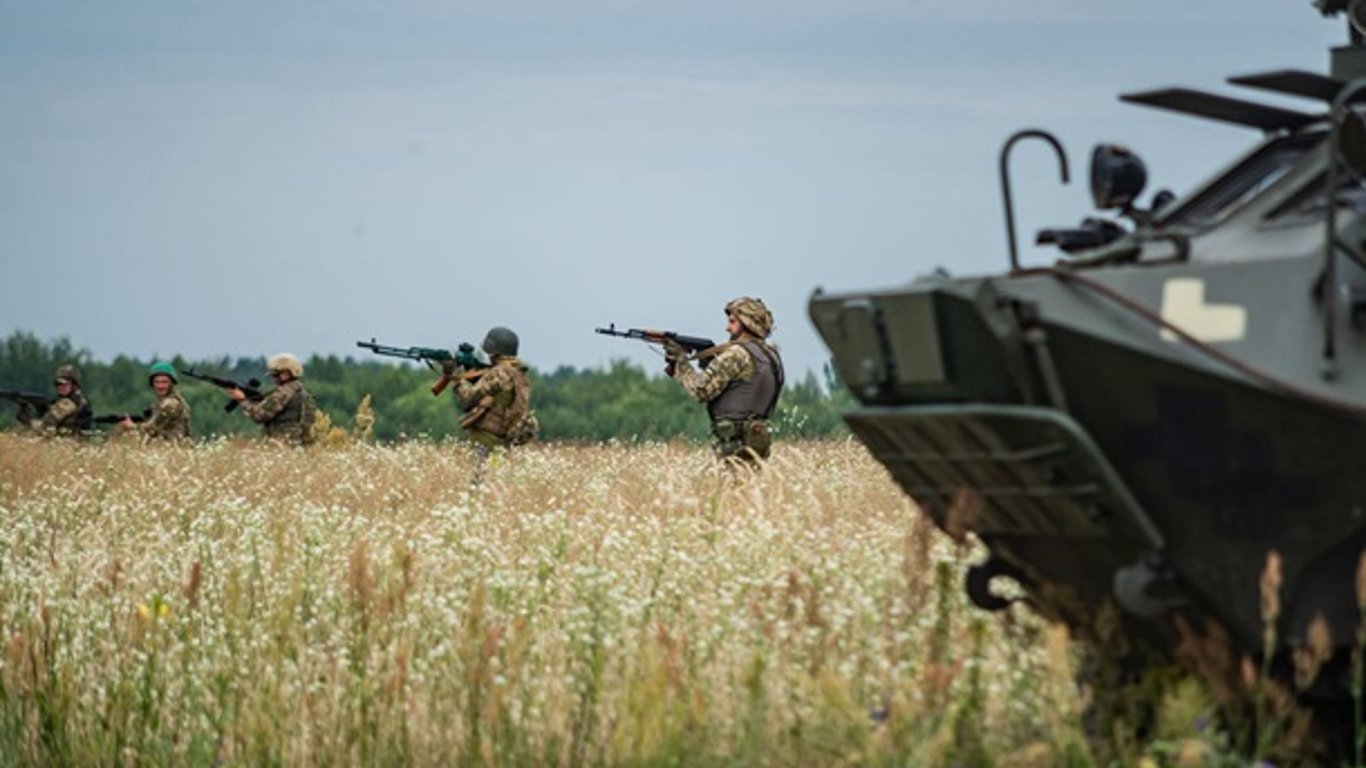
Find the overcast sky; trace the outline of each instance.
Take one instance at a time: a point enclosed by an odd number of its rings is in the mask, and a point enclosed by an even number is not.
[[[448,347],[504,323],[521,334],[523,357],[536,367],[597,366],[622,356],[656,367],[642,345],[595,336],[592,328],[610,322],[723,337],[723,303],[738,295],[760,295],[777,315],[775,339],[796,371],[818,368],[826,355],[805,313],[809,292],[892,286],[941,266],[959,275],[1000,270],[1007,262],[996,162],[1002,140],[1024,126],[1047,128],[1064,140],[1075,182],[1063,188],[1046,146],[1021,144],[1012,169],[1022,244],[1042,226],[1072,225],[1091,212],[1085,177],[1090,146],[1099,140],[1127,144],[1149,164],[1150,187],[1184,192],[1257,141],[1256,132],[1118,103],[1117,93],[1180,84],[1234,93],[1225,76],[1289,67],[1327,71],[1327,47],[1346,40],[1342,19],[1325,20],[1304,0],[1222,2],[1079,0],[528,0],[47,2],[0,0],[0,330],[68,338],[98,356],[356,354],[355,339]],[[1027,259],[1042,262],[1052,253],[1028,248]],[[1310,107],[1243,91],[1254,99]]]

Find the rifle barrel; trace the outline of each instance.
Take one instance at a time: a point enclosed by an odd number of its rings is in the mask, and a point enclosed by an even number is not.
[[[357,346],[383,356],[388,356],[411,360],[427,360],[440,362],[453,359],[453,355],[450,351],[443,349],[412,346],[407,348],[378,344],[373,338],[370,342],[356,341]]]

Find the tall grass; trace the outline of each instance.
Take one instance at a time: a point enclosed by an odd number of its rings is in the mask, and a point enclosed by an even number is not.
[[[937,534],[861,447],[847,442],[784,444],[763,474],[746,480],[718,470],[707,450],[677,445],[538,446],[491,459],[475,484],[475,458],[459,444],[342,445],[303,451],[249,442],[213,442],[188,448],[74,444],[0,436],[0,762],[32,764],[703,765],[1088,765],[1067,635],[1019,610],[990,616],[969,609],[960,593],[962,569],[982,554]]]

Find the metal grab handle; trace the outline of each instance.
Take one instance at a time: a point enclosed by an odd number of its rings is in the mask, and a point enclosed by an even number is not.
[[[1006,220],[1006,224],[1012,273],[1020,270],[1016,240],[1011,188],[1009,178],[1008,160],[1010,151],[1018,141],[1028,138],[1037,138],[1047,141],[1054,148],[1060,163],[1062,184],[1069,184],[1069,174],[1066,154],[1061,144],[1051,133],[1038,129],[1025,129],[1015,133],[1006,141],[1000,153],[999,164]]]
[[[1337,227],[1337,197],[1338,169],[1340,153],[1340,130],[1348,109],[1348,104],[1360,93],[1366,90],[1366,79],[1358,79],[1340,90],[1333,100],[1328,141],[1329,162],[1326,180],[1325,197],[1327,208],[1325,220],[1324,267],[1324,322],[1323,375],[1325,379],[1333,380],[1337,373],[1335,326],[1338,302],[1336,251],[1338,246]]]

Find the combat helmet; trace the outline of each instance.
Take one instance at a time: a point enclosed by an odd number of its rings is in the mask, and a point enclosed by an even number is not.
[[[497,325],[489,330],[481,345],[483,350],[492,356],[513,357],[517,355],[519,347],[519,340],[517,334],[509,328]]]
[[[280,371],[284,371],[290,373],[293,378],[300,379],[304,376],[304,370],[301,362],[294,355],[287,353],[281,353],[270,358],[267,363],[267,370],[272,373]]]
[[[175,370],[171,364],[164,362],[155,362],[149,367],[148,380],[150,385],[153,379],[159,375],[164,375],[170,378],[173,384],[178,384],[178,379],[176,375]]]
[[[69,381],[78,387],[81,385],[80,378],[80,371],[75,365],[69,364],[65,364],[58,367],[54,374],[54,381],[60,381],[64,380]]]
[[[774,323],[772,315],[761,299],[752,297],[740,297],[729,302],[725,308],[725,313],[729,316],[734,316],[744,328],[761,338],[766,338],[771,335]]]

